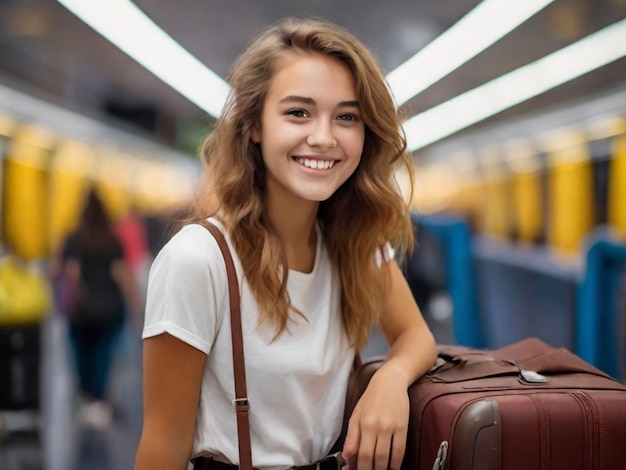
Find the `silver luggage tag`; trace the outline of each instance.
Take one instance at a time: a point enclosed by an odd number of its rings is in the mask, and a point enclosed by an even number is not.
[[[543,384],[547,383],[547,377],[535,371],[529,370],[524,369],[517,361],[510,359],[507,362],[517,367],[520,372],[518,376],[519,382],[525,385],[536,385]]]

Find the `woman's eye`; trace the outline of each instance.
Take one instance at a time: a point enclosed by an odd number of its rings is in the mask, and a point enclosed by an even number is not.
[[[297,117],[306,117],[306,113],[304,110],[300,109],[295,109],[287,111],[286,115],[291,115]]]
[[[357,121],[359,120],[358,116],[357,116],[353,114],[341,114],[343,115],[339,115],[337,119],[339,120],[346,121]]]

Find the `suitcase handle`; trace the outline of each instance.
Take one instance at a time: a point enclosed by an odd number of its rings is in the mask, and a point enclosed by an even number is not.
[[[439,346],[436,364],[419,380],[424,381],[439,381],[449,383],[506,375],[519,377],[522,370],[531,371],[536,374],[524,373],[532,380],[525,380],[525,384],[532,385],[544,383],[540,375],[556,375],[572,373],[585,373],[610,378],[607,374],[599,370],[564,348],[555,348],[533,338],[496,350],[479,350],[458,346]]]
[[[477,356],[484,357],[486,362],[492,360],[486,353],[479,351],[464,352],[460,355],[451,354],[446,352],[446,348],[438,351],[438,357],[434,366],[427,371],[426,375],[431,376],[444,371],[451,369],[451,368],[464,366],[472,356]]]

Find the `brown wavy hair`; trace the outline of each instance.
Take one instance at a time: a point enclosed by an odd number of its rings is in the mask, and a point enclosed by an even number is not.
[[[299,314],[291,304],[286,289],[288,271],[279,268],[286,265],[286,254],[266,215],[266,174],[259,146],[252,141],[252,132],[259,121],[271,81],[280,66],[280,59],[290,54],[314,53],[335,58],[346,64],[354,75],[356,91],[365,127],[364,148],[359,166],[347,181],[327,200],[320,203],[317,218],[331,258],[338,270],[342,285],[341,306],[343,324],[353,345],[359,349],[365,344],[370,327],[380,320],[389,282],[381,282],[381,271],[373,254],[389,242],[401,256],[413,246],[413,233],[407,205],[394,178],[394,171],[399,163],[404,165],[412,182],[412,163],[408,155],[399,117],[382,71],[373,56],[361,42],[345,30],[329,22],[313,19],[288,18],[279,22],[260,34],[246,49],[233,66],[229,79],[232,89],[222,115],[201,147],[200,156],[206,167],[190,219],[198,220],[214,214],[225,224],[243,266],[244,274],[260,308],[262,321],[274,326],[277,336],[287,329],[291,314]]]

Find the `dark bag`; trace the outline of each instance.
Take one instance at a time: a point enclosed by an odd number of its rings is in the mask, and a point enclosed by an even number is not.
[[[123,307],[120,297],[117,291],[108,290],[103,290],[95,286],[92,286],[81,280],[77,284],[74,291],[73,309],[70,313],[70,317],[73,322],[85,327],[92,327],[94,328],[106,325],[117,320],[122,315]]]
[[[72,258],[66,261],[60,274],[55,280],[54,287],[57,307],[72,323],[80,328],[94,329],[115,323],[124,316],[124,306],[122,294],[120,288],[111,275],[111,267],[109,263],[103,263],[97,264],[92,262],[88,269],[83,266],[79,259]]]
[[[565,349],[552,347],[535,338],[530,338],[500,349],[491,351],[454,346],[438,346],[439,357],[436,366],[408,389],[411,406],[406,452],[402,468],[406,470],[430,469],[547,469],[580,470],[625,468],[626,455],[626,387]],[[354,373],[346,404],[346,414],[348,418],[370,377],[383,360],[375,359],[366,362]]]

